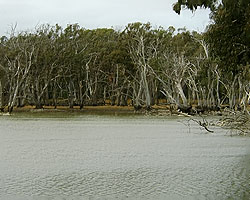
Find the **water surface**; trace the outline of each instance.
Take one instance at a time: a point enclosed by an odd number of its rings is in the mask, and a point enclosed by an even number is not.
[[[18,113],[11,116],[0,116],[0,199],[145,199],[250,199],[250,137],[231,137],[221,129],[212,128],[216,133],[208,134],[193,123],[190,128],[186,124],[186,119],[178,117],[162,117],[118,114],[64,113]]]

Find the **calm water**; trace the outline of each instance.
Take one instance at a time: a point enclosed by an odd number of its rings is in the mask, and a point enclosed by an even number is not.
[[[0,199],[68,199],[212,199],[250,199],[250,137],[231,137],[224,130],[212,128],[216,133],[208,134],[193,123],[190,128],[183,123],[187,123],[185,118],[166,118],[132,115],[110,115],[69,113],[65,115],[61,113],[44,113],[18,114],[11,116],[0,116]]]

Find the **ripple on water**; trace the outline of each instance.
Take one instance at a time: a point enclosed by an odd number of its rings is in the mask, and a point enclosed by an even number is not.
[[[231,178],[226,175],[218,180],[205,174],[203,176],[198,172],[196,173],[201,175],[199,176],[195,176],[191,169],[184,168],[180,169],[176,169],[176,173],[173,173],[173,169],[160,169],[141,168],[134,170],[116,170],[108,172],[89,172],[85,171],[72,173],[57,174],[43,177],[38,176],[8,177],[4,177],[4,183],[0,188],[0,194],[13,195],[11,194],[44,197],[54,196],[59,197],[67,196],[84,197],[92,198],[90,197],[117,198],[127,198],[139,197],[143,199],[150,199],[154,197],[160,198],[169,196],[182,198],[197,197],[197,198],[220,197],[220,199],[225,199],[231,197],[237,197],[250,196],[249,191],[243,189],[249,188],[250,186],[246,179],[240,178],[248,176],[250,181],[250,175],[245,174],[244,170],[235,171],[235,180],[231,180]],[[231,190],[227,187],[231,186]]]
[[[0,199],[23,199],[27,200],[32,199],[68,199],[118,199],[204,199],[247,199],[250,195],[250,165],[249,152],[244,151],[250,147],[248,139],[224,137],[220,134],[200,134],[200,130],[197,126],[193,135],[192,131],[187,131],[185,126],[173,120],[131,119],[121,118],[117,120],[108,118],[104,120],[100,119],[77,118],[77,120],[43,119],[31,120],[27,119],[18,121],[12,120],[1,121],[0,126]]]

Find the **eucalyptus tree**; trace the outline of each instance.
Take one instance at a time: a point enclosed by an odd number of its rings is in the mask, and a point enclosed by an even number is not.
[[[35,43],[27,32],[22,32],[24,33],[18,33],[17,35],[13,35],[16,33],[13,33],[9,39],[6,44],[6,50],[5,57],[7,72],[6,72],[8,79],[8,112],[12,112],[13,108],[16,103],[17,98],[21,97],[25,87],[25,83],[30,73],[31,68],[33,64],[33,58],[37,43]]]
[[[42,108],[44,103],[48,104],[49,94],[49,86],[53,81],[53,80],[57,79],[60,74],[60,69],[58,65],[58,58],[57,54],[59,54],[62,52],[58,52],[55,45],[55,41],[58,36],[55,30],[60,27],[52,27],[48,25],[43,25],[36,29],[34,33],[30,37],[32,38],[33,42],[37,44],[34,53],[33,60],[33,64],[30,71],[30,74],[27,80],[27,90],[29,100],[35,104],[36,108]]]
[[[208,27],[207,31],[205,34],[205,39],[209,45],[210,55],[216,61],[218,65],[215,72],[217,74],[217,78],[221,77],[220,81],[222,88],[220,89],[220,93],[225,93],[224,97],[222,97],[225,101],[223,102],[229,103],[231,109],[238,107],[244,107],[248,89],[243,89],[248,87],[250,79],[247,75],[249,71],[250,49],[250,30],[249,26],[250,12],[250,0],[241,0],[237,1],[231,0],[225,0],[221,1],[217,0],[205,0],[201,1],[193,0],[188,1],[186,0],[178,0],[173,8],[179,15],[181,10],[184,6],[193,11],[200,7],[207,7],[211,9],[211,15],[212,22]],[[219,93],[217,91],[217,99]]]
[[[194,43],[189,32],[185,32],[174,35],[173,34],[175,30],[172,26],[168,30],[162,31],[158,37],[160,41],[160,47],[158,51],[156,62],[155,65],[160,67],[151,68],[151,69],[155,76],[161,83],[161,92],[167,99],[169,103],[175,104],[179,107],[187,109],[191,103],[188,97],[189,91],[187,90],[191,89],[191,86],[196,86],[196,81],[195,76],[197,76],[198,68],[193,61],[192,57],[195,53],[197,47]]]
[[[104,84],[104,99],[109,99],[111,105],[119,105],[123,106],[127,105],[129,96],[131,98],[131,74],[133,73],[131,70],[133,67],[132,61],[127,51],[126,46],[126,41],[120,31],[115,31],[111,40],[108,45],[110,47],[106,51],[106,55],[103,60],[104,67],[103,70],[106,75],[106,84]]]
[[[213,10],[215,9],[217,4],[220,1],[218,0],[178,0],[173,6],[174,11],[178,13],[179,15],[184,6],[185,7],[193,11],[195,11],[198,7],[205,8],[211,8],[209,9]]]
[[[184,29],[178,30],[178,34],[174,34],[175,30],[172,26],[165,30],[161,27],[152,28],[150,24],[134,23],[129,25],[121,32],[111,29],[103,29],[87,30],[76,24],[69,25],[64,29],[58,25],[53,26],[43,25],[31,32],[13,33],[10,38],[2,38],[0,46],[0,75],[1,83],[0,94],[4,93],[4,100],[6,97],[10,113],[14,105],[35,104],[36,108],[41,108],[52,103],[56,107],[59,100],[61,105],[68,104],[70,108],[77,104],[82,108],[84,104],[89,105],[96,105],[110,101],[112,105],[127,105],[128,98],[132,99],[133,104],[136,109],[145,106],[149,108],[156,103],[159,97],[165,96],[169,103],[175,104],[181,108],[187,109],[194,104],[204,107],[218,107],[223,103],[229,102],[230,106],[241,105],[245,111],[249,95],[249,69],[247,44],[242,50],[237,62],[226,68],[222,57],[217,55],[216,48],[210,40],[212,35],[216,33],[215,25],[211,25],[206,34],[202,35],[195,32],[190,33]],[[0,98],[0,107],[4,106],[3,98]]]
[[[2,84],[2,80],[0,80],[0,110],[3,111],[3,96],[2,93],[3,95],[2,90],[3,92]]]
[[[250,12],[250,0],[238,1],[232,1],[226,0],[222,2],[212,14],[212,18],[214,23],[209,26],[206,35],[205,35],[210,47],[212,55],[218,60],[219,69],[221,70],[224,76],[223,83],[230,108],[234,108],[239,106],[243,106],[242,97],[246,95],[243,88],[248,88],[250,80],[248,75],[250,66],[250,30],[249,26]]]
[[[4,47],[6,47],[7,37],[4,36],[0,38],[0,110],[3,111],[4,109],[4,107],[3,92],[6,84],[4,84],[6,81],[6,73],[7,71],[5,57],[6,48]]]
[[[84,100],[83,101],[84,86],[83,82],[85,77],[85,67],[86,61],[85,61],[87,54],[86,55],[87,50],[86,50],[89,45],[89,41],[86,38],[86,30],[82,28],[77,24],[71,24],[66,27],[62,32],[57,42],[62,46],[57,50],[62,53],[60,53],[60,64],[63,71],[63,76],[61,80],[64,82],[66,87],[63,88],[67,91],[68,101],[69,107],[72,108],[74,104],[79,104],[82,109]]]
[[[133,86],[133,100],[135,108],[139,108],[144,105],[149,109],[152,105],[152,93],[154,92],[150,86],[151,79],[155,79],[149,69],[152,60],[154,60],[157,54],[159,43],[156,32],[151,27],[150,23],[145,24],[139,23],[128,24],[123,33],[126,41],[127,41],[127,49],[132,60],[135,68],[135,72],[132,77],[134,78],[132,88]]]
[[[85,94],[87,99],[86,100],[87,102],[91,102],[92,105],[103,104],[107,94],[110,96],[110,88],[109,79],[112,73],[114,67],[116,67],[114,62],[112,61],[112,57],[111,53],[113,52],[117,42],[118,34],[115,30],[103,28],[104,29],[88,30],[88,37],[89,45],[87,50],[88,54],[86,58],[86,79],[85,77],[86,90]]]
[[[4,71],[0,66],[0,111],[3,111],[4,106],[3,97],[3,83],[2,83],[4,78],[5,77],[3,77],[5,72]]]

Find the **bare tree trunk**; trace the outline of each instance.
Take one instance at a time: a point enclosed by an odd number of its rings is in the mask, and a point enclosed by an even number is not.
[[[37,80],[35,84],[34,98],[36,109],[40,109],[43,108],[42,103],[42,96],[43,92],[40,92],[41,88],[40,90],[41,87],[40,82]]]
[[[82,81],[79,81],[79,102],[80,100],[79,105],[81,110],[83,107],[83,94],[82,90],[83,88]]]
[[[216,93],[217,103],[217,107],[219,107],[220,109],[221,105],[220,95],[219,91],[220,77],[218,72],[216,68],[215,72],[216,74]]]
[[[140,101],[142,99],[140,99],[142,91],[142,86],[141,82],[138,84],[139,88],[136,87],[136,83],[134,81],[133,88],[133,105],[136,111],[137,110],[141,109],[141,106],[142,108]]]
[[[41,98],[39,95],[37,98],[36,107],[34,108],[38,109],[42,109],[43,107],[42,103]]]
[[[110,100],[111,102],[111,106],[114,106],[115,104],[116,97],[115,96],[115,88],[116,82],[114,77],[112,78],[111,91],[111,95]]]
[[[235,91],[235,85],[236,85],[235,83],[237,79],[237,76],[235,76],[231,86],[228,88],[229,92],[228,90],[229,94],[228,96],[229,98],[229,103],[230,109],[234,109],[235,105],[236,101],[235,103],[236,99],[235,94],[236,96]]]
[[[187,99],[185,95],[182,87],[180,82],[178,80],[176,83],[176,87],[180,96],[182,100],[183,106],[186,107],[188,106]]]
[[[120,106],[127,106],[128,105],[128,101],[130,88],[130,82],[127,87],[123,92],[122,99],[122,105]]]
[[[3,99],[2,90],[3,92],[2,87],[2,83],[0,79],[0,111],[3,112]]]
[[[14,87],[14,91],[13,95],[11,94],[10,94],[8,106],[8,111],[10,114],[13,110],[16,100],[20,85],[19,86],[19,82],[18,80],[15,89]]]
[[[53,85],[52,94],[53,101],[53,105],[56,110],[57,107],[57,99],[56,88],[56,84],[54,81]]]
[[[47,86],[45,90],[44,101],[44,105],[51,106],[51,104],[49,100],[49,89]]]
[[[73,93],[72,82],[70,81],[68,85],[68,102],[69,108],[73,108],[73,97],[74,97]]]
[[[243,86],[240,76],[238,78],[238,84],[239,88],[238,93],[237,106],[240,110],[241,109],[241,105],[242,107],[241,102],[241,101],[243,98]]]
[[[120,106],[127,106],[127,94],[128,96],[127,91],[123,90],[122,90],[121,101]]]
[[[146,70],[147,72],[147,69],[145,65],[141,72],[141,76],[144,89],[146,103],[146,107],[148,110],[151,106],[151,97],[150,93],[149,88],[147,77]]]
[[[106,94],[107,90],[106,92],[107,88],[107,86],[105,84],[103,92],[103,96],[104,106],[106,103],[106,98],[107,100]]]
[[[95,74],[95,78],[94,87],[92,93],[92,97],[91,97],[93,105],[96,106],[98,105],[97,95],[98,83],[98,76],[99,75]]]
[[[21,107],[21,97],[20,90],[18,93],[16,106],[19,107]]]

